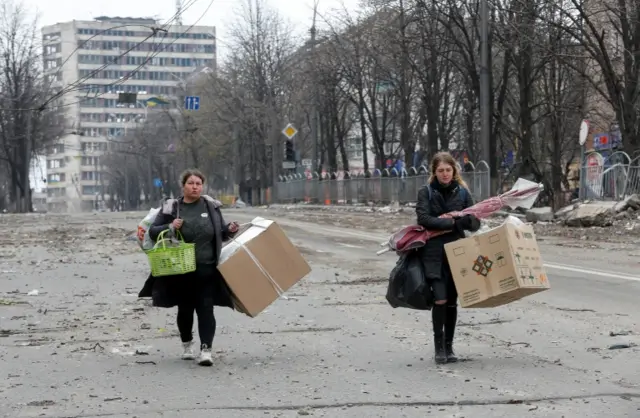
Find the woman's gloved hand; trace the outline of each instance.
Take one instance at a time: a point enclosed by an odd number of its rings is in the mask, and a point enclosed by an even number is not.
[[[479,229],[481,225],[480,221],[475,215],[468,214],[454,220],[455,226],[457,230],[462,232],[465,231],[475,232]]]

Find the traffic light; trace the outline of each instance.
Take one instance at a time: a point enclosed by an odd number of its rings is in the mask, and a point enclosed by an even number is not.
[[[295,157],[293,141],[289,140],[287,140],[286,142],[285,140],[285,145],[284,160],[287,161],[295,161]]]
[[[137,101],[137,93],[127,93],[123,92],[118,94],[117,104],[133,104],[135,105]]]

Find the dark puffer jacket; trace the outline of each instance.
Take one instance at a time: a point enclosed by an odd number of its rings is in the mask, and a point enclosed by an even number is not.
[[[426,245],[420,249],[420,255],[423,261],[425,272],[425,277],[430,280],[453,280],[444,248],[444,245],[464,237],[463,233],[455,230],[453,219],[437,218],[441,215],[454,211],[461,211],[475,204],[469,191],[455,182],[445,186],[441,185],[435,180],[418,192],[418,201],[416,207],[417,223],[428,230],[439,231],[453,231],[433,238],[427,241]]]

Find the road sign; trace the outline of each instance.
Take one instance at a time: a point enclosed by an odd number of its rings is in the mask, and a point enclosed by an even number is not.
[[[284,129],[282,132],[286,137],[290,140],[296,135],[298,131],[297,130],[292,124],[288,124]]]
[[[186,96],[185,99],[185,109],[187,110],[191,110],[195,111],[199,110],[200,106],[200,97],[198,96]]]
[[[283,169],[295,169],[296,167],[296,162],[294,161],[284,161],[282,164]]]
[[[579,136],[579,145],[583,146],[586,142],[588,136],[589,130],[589,124],[587,120],[583,120],[580,127]]]
[[[159,178],[155,178],[154,181],[154,186],[157,188],[162,188],[163,186],[163,181]]]
[[[303,159],[302,158],[301,165],[307,168],[311,168],[312,164],[312,160],[310,159]]]

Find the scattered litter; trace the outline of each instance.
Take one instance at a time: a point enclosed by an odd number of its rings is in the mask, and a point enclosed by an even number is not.
[[[637,346],[637,344],[633,343],[623,343],[619,344],[615,344],[609,347],[609,350],[613,350],[624,349],[632,348]]]
[[[524,342],[509,342],[508,345],[509,347],[519,345],[521,345],[528,348],[529,347],[531,346],[530,343]]]
[[[627,336],[632,334],[632,332],[630,331],[615,331],[617,332],[611,331],[609,335],[609,336],[613,337],[618,336]]]
[[[0,306],[22,305],[28,305],[28,303],[27,302],[13,299],[0,299]]]
[[[33,401],[28,403],[27,406],[43,407],[47,406],[51,406],[55,405],[55,402],[51,400],[44,400],[40,401]]]
[[[94,343],[96,344],[90,347],[80,347],[71,351],[73,353],[83,351],[96,351],[97,349],[104,350],[104,347],[99,344],[101,343]]]
[[[28,296],[37,296],[39,295],[39,291],[38,289],[34,289],[27,293]]]
[[[596,312],[595,310],[591,309],[572,308],[563,308],[557,307],[559,308],[555,308],[560,311],[573,312]]]
[[[135,355],[135,351],[129,350],[122,350],[118,348],[115,347],[111,349],[111,353],[113,354],[117,354],[125,356],[131,356]]]
[[[149,355],[150,347],[148,348],[137,348],[135,351],[135,355],[140,356],[144,356]]]

